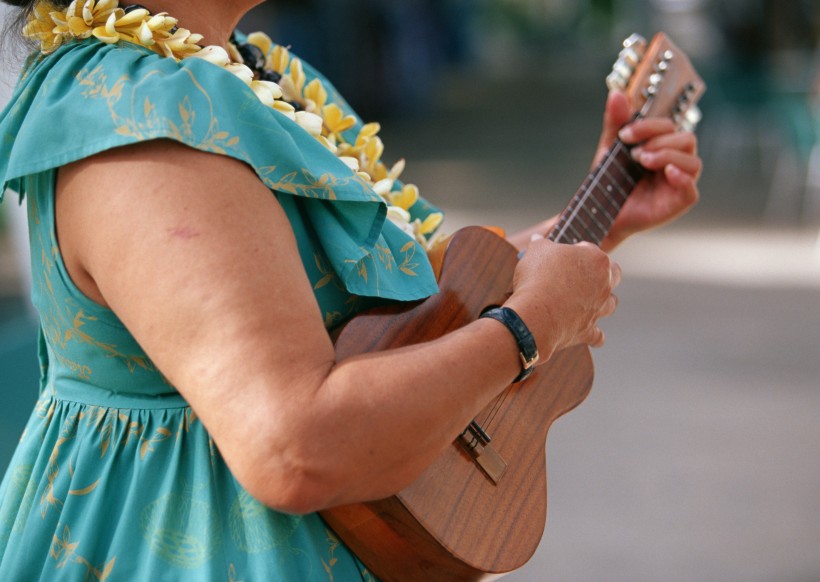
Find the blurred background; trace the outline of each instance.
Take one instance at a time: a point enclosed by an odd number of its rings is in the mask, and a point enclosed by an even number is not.
[[[585,177],[598,136],[606,89],[603,82],[626,36],[666,31],[690,57],[710,87],[701,104],[705,117],[698,131],[704,164],[700,205],[676,225],[628,241],[616,254],[625,271],[620,310],[606,322],[607,346],[595,351],[596,382],[588,401],[552,427],[548,444],[549,516],[543,543],[529,564],[506,579],[517,581],[679,580],[762,581],[820,581],[820,190],[820,3],[812,0],[283,0],[260,5],[242,24],[244,31],[262,29],[326,73],[365,119],[382,121],[387,160],[408,159],[405,180],[418,184],[425,195],[448,212],[447,230],[474,223],[500,225],[511,230],[560,211]],[[22,211],[11,197],[0,208],[0,469],[5,468],[37,394],[36,327],[29,307]],[[14,77],[13,59],[4,46],[0,101],[6,102]]]

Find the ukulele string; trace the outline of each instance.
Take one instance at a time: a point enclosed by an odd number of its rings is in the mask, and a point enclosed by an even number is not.
[[[616,140],[615,144],[611,148],[597,170],[590,175],[590,182],[581,195],[572,206],[569,213],[562,217],[560,224],[556,227],[557,229],[550,238],[554,240],[564,239],[571,242],[580,242],[576,237],[572,237],[567,235],[568,230],[573,228],[572,223],[576,220],[583,224],[578,217],[581,210],[592,196],[595,189],[600,186],[600,180],[603,175],[609,176],[608,170],[610,166],[614,166],[618,167],[617,158],[627,147],[621,140]],[[596,244],[600,243],[592,234],[586,227],[585,229]],[[618,208],[617,202],[612,199],[607,197],[614,207]],[[602,192],[606,191],[602,188],[600,188]]]
[[[491,428],[494,421],[513,389],[515,385],[511,384],[499,395],[494,399],[493,406],[486,416],[480,424],[488,431]]]
[[[588,176],[590,181],[580,196],[576,198],[575,205],[571,207],[570,212],[562,217],[561,222],[551,234],[551,239],[560,242],[565,238],[567,242],[573,242],[567,235],[567,231],[571,228],[578,234],[577,230],[572,226],[572,222],[576,220],[583,225],[579,217],[580,212],[591,198],[600,206],[599,202],[593,198],[593,192],[597,187],[603,195],[616,210],[615,215],[627,197],[624,192],[624,201],[619,202],[606,194],[608,190],[600,186],[601,176],[611,177],[608,171],[611,165],[618,168],[623,176],[631,181],[633,177],[617,162],[617,157],[630,148],[620,140],[616,140],[597,170]],[[498,415],[512,392],[515,385],[511,384],[499,395],[494,399],[492,407],[479,424],[489,431]],[[600,225],[603,237],[598,237],[585,225],[583,229],[591,241],[599,245],[607,230]],[[615,217],[609,218],[609,213],[607,217],[611,223]]]

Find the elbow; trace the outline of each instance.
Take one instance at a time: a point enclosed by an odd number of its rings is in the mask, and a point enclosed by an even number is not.
[[[273,510],[294,515],[306,515],[334,505],[334,499],[339,498],[340,481],[323,473],[316,459],[305,459],[292,453],[284,460],[281,454],[272,454],[263,459],[257,458],[256,462],[247,463],[233,470],[234,476],[250,495],[258,501]]]
[[[293,515],[307,515],[328,507],[332,505],[330,501],[331,495],[302,476],[290,474],[286,477],[276,476],[263,482],[250,483],[245,487],[249,494],[262,504],[275,511]]]

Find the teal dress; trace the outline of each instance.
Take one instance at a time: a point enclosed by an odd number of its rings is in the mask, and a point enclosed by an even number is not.
[[[107,45],[91,40],[67,44],[52,55],[30,60],[9,106],[0,116],[0,183],[5,191],[16,191],[28,204],[33,276],[32,299],[40,314],[40,396],[0,487],[0,581],[119,580],[253,581],[262,580],[368,580],[374,578],[317,515],[295,516],[274,512],[253,499],[234,478],[196,413],[162,375],[115,314],[89,299],[73,284],[65,268],[55,234],[54,189],[57,167],[114,147],[165,137],[204,151],[230,156],[247,163],[280,201],[295,231],[300,254],[329,329],[375,301],[420,299],[438,291],[425,251],[385,219],[386,205],[350,169],[289,119],[261,104],[251,90],[231,74],[205,61],[190,59],[178,63],[131,44]],[[410,210],[421,218],[434,210],[422,200]],[[331,99],[349,112],[349,107],[331,90]]]

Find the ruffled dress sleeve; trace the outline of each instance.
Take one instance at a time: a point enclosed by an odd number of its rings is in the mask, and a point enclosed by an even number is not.
[[[201,59],[186,59],[178,63],[131,43],[106,44],[93,40],[69,43],[47,57],[37,57],[28,63],[9,106],[0,116],[0,185],[25,195],[23,178],[53,169],[113,148],[155,139],[169,139],[206,152],[230,156],[248,164],[281,201],[297,233],[311,238],[310,243],[300,244],[303,262],[317,290],[333,287],[351,296],[405,300],[419,300],[437,292],[436,281],[424,249],[386,219],[386,204],[357,174],[289,118],[261,103],[250,88],[232,74]],[[435,209],[422,202],[415,211],[423,216]],[[333,314],[332,306],[324,307],[327,318]]]

